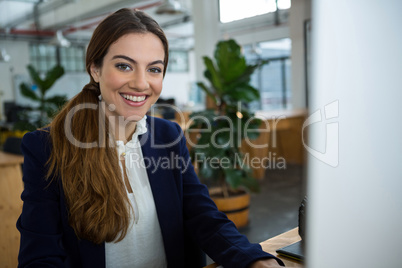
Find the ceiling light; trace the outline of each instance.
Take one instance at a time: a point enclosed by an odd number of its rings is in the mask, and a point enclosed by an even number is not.
[[[165,2],[158,7],[156,11],[156,14],[180,14],[185,13],[185,10],[184,10],[179,2],[175,0],[165,0]]]
[[[257,56],[261,56],[262,52],[259,46],[259,44],[253,43],[251,47],[251,49],[250,53],[255,55]]]
[[[0,52],[0,62],[8,62],[11,58],[9,54],[8,54],[4,48],[2,48]]]
[[[70,41],[66,39],[63,35],[61,30],[57,30],[56,33],[56,34],[52,40],[48,43],[50,44],[63,47],[69,47],[71,45]]]

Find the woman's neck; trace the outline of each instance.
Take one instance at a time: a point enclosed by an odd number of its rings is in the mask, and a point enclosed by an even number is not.
[[[120,140],[124,142],[125,145],[129,140],[131,140],[133,134],[134,134],[136,127],[136,122],[128,122],[126,121],[122,124],[118,122],[115,122],[119,120],[111,120],[113,117],[109,119],[109,121],[110,131],[113,133],[116,140]]]
[[[131,140],[132,136],[134,133],[136,129],[136,122],[132,121],[125,121],[119,120],[119,118],[115,116],[108,116],[109,122],[109,130],[114,136],[115,140],[120,140],[124,142],[124,144]]]
[[[120,140],[124,142],[124,144],[131,140],[132,136],[134,133],[136,129],[136,122],[134,121],[130,121],[122,120],[122,117],[111,113],[110,111],[103,106],[101,106],[103,110],[104,114],[107,119],[109,123],[109,132],[114,135],[115,140]]]

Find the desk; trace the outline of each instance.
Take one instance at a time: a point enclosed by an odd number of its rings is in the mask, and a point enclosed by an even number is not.
[[[279,258],[285,263],[286,267],[292,267],[303,268],[304,266],[302,263],[292,259],[281,256],[279,256],[276,252],[276,250],[280,248],[291,244],[297,242],[301,240],[300,236],[298,234],[298,228],[295,228],[291,230],[269,239],[260,243],[264,251],[265,251]],[[206,268],[214,268],[218,266],[217,264],[211,264],[205,267]]]
[[[16,227],[16,222],[22,210],[22,201],[20,198],[23,188],[21,165],[23,162],[23,156],[5,153],[0,151],[0,229],[0,267],[17,267],[17,258],[19,249],[20,235]]]
[[[297,267],[302,268],[304,267],[302,263],[298,261],[286,257],[280,256],[276,253],[276,250],[285,246],[292,244],[301,240],[301,239],[298,233],[298,228],[293,228],[295,229],[290,230],[279,235],[269,239],[261,243],[260,243],[264,251],[265,251],[279,258],[285,263],[286,267]]]

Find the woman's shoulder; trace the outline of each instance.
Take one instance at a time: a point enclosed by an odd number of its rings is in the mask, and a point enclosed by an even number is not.
[[[40,141],[44,141],[47,142],[50,137],[50,132],[49,128],[41,128],[43,129],[38,129],[34,131],[30,132],[27,132],[23,137],[23,142],[28,143],[36,143]]]
[[[51,144],[50,132],[48,128],[42,128],[44,129],[40,129],[30,132],[26,133],[23,137],[21,147],[23,153],[27,151],[36,152],[40,153],[43,152],[49,153],[50,152]]]
[[[173,121],[157,117],[151,116],[146,116],[146,120],[148,124],[155,125],[160,125],[173,126],[176,124]]]
[[[173,141],[175,145],[179,139],[183,136],[183,131],[180,126],[176,123],[165,119],[149,116],[147,116],[147,120],[146,118],[147,124],[148,132],[150,132],[151,136],[154,137],[156,142],[158,143],[171,144]]]
[[[146,119],[148,127],[152,128],[150,129],[155,129],[159,130],[163,129],[163,132],[166,134],[171,133],[169,132],[176,133],[181,130],[180,126],[176,123],[172,121],[166,119],[155,117],[149,116],[148,115]]]

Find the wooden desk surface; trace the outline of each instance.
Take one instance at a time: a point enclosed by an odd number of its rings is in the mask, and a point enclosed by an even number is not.
[[[300,241],[301,239],[298,233],[298,228],[293,228],[295,229],[290,230],[279,235],[269,239],[261,243],[260,243],[264,251],[265,251],[279,258],[285,263],[286,267],[300,267],[300,268],[304,267],[302,262],[297,261],[277,254],[276,251],[278,249],[296,242]]]
[[[265,251],[279,258],[285,263],[286,267],[295,267],[302,268],[304,267],[303,263],[300,262],[283,256],[279,256],[276,252],[276,250],[280,248],[291,244],[297,242],[301,240],[300,236],[298,234],[298,228],[294,228],[294,229],[288,231],[260,243],[264,251]],[[206,268],[214,268],[218,266],[217,264],[211,264],[205,267]]]
[[[0,166],[11,165],[18,164],[22,164],[24,159],[23,156],[14,154],[6,153],[2,151],[0,151]]]
[[[23,188],[21,165],[24,161],[22,156],[0,152],[0,230],[0,267],[17,267],[17,260],[19,245],[20,234],[16,228],[16,223],[22,209],[22,202],[20,198]]]

